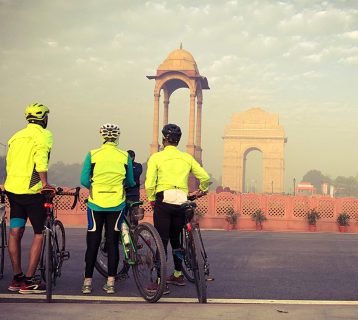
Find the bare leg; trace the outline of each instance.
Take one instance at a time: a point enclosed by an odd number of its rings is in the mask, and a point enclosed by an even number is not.
[[[8,247],[9,254],[12,265],[14,275],[21,273],[22,273],[21,260],[21,240],[23,236],[25,228],[23,227],[21,228],[10,228]]]
[[[42,244],[43,240],[43,234],[35,234],[34,237],[30,251],[29,258],[29,262],[28,269],[26,275],[26,277],[32,277],[35,273],[39,260],[41,253]]]

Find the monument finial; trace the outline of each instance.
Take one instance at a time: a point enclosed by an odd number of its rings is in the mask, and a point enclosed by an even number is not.
[[[183,48],[182,43],[181,41],[180,45],[180,49],[182,49]]]

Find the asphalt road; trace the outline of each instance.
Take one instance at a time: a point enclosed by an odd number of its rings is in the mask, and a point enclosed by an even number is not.
[[[228,231],[203,231],[203,237],[209,258],[211,274],[216,280],[208,283],[208,299],[260,299],[283,300],[317,300],[358,301],[358,234],[322,233],[287,233]],[[82,296],[81,291],[84,266],[85,238],[86,229],[74,229],[66,228],[66,235],[67,246],[72,258],[64,263],[61,276],[55,290],[55,295],[74,295]],[[119,281],[116,285],[117,290],[116,297],[140,297],[130,272],[130,278]],[[170,286],[171,294],[165,297],[175,298],[196,298],[194,285],[188,283],[185,287],[178,287]],[[4,279],[0,280],[0,294],[8,294],[7,288],[12,276],[9,258],[7,255]],[[101,289],[105,279],[95,271],[93,286],[94,290],[92,296],[109,296]],[[32,237],[32,230],[27,229],[23,241],[23,266],[27,265],[27,253]],[[168,262],[171,266],[171,257]]]

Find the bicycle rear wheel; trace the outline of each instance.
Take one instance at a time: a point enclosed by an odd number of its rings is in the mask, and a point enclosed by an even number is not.
[[[166,258],[163,244],[157,230],[150,224],[145,222],[138,225],[134,232],[135,256],[136,263],[132,266],[134,278],[138,289],[142,297],[149,302],[157,302],[163,294],[164,289],[166,285]],[[158,278],[161,279],[158,284]]]
[[[108,255],[106,246],[106,242],[105,233],[103,229],[103,232],[102,237],[95,265],[96,270],[104,277],[107,278],[108,276]],[[119,265],[117,271],[118,271],[115,277],[116,277],[117,280],[124,279],[128,277],[128,272],[130,267],[128,263],[124,260],[124,254],[122,246],[120,242],[119,249]],[[121,262],[121,257],[123,257],[123,259]]]
[[[46,298],[47,302],[51,302],[52,298],[52,294],[53,274],[53,254],[51,236],[51,230],[47,228],[46,227],[45,234],[45,246],[44,250],[45,256],[45,262],[44,269],[46,285]]]
[[[192,241],[191,245],[192,255],[192,264],[195,281],[195,283],[198,299],[200,303],[207,303],[207,291],[205,275],[204,260],[204,253],[202,247],[198,231],[195,227],[191,232]]]
[[[6,240],[6,224],[5,219],[1,222],[0,229],[1,235],[0,260],[0,279],[4,278],[3,277],[4,267],[5,254]]]
[[[182,237],[182,247],[184,250],[184,254],[182,262],[182,270],[183,274],[189,282],[194,283],[195,281],[192,264],[192,259],[191,250],[189,249],[188,236],[189,238],[188,231],[184,229],[183,228]]]
[[[55,220],[52,227],[53,237],[53,244],[52,242],[54,256],[52,257],[53,263],[54,272],[53,277],[54,285],[56,285],[56,278],[61,276],[61,272],[62,264],[64,260],[69,258],[69,253],[65,251],[65,230],[63,225],[61,221],[57,220]]]

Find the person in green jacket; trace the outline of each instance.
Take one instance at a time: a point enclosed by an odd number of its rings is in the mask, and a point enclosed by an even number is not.
[[[148,161],[145,184],[145,187],[148,199],[154,208],[153,221],[162,241],[167,254],[167,247],[169,240],[173,250],[180,249],[180,234],[184,226],[185,220],[184,213],[180,205],[187,201],[189,173],[191,173],[200,181],[199,192],[207,192],[210,180],[210,176],[190,154],[181,151],[177,149],[182,133],[180,127],[174,124],[167,124],[162,128],[163,140],[163,150],[152,155]],[[171,284],[181,286],[185,285],[184,279],[181,268],[182,260],[173,254],[174,264],[174,272],[166,281]],[[154,290],[158,283],[152,284]],[[169,293],[168,289],[163,293]]]
[[[10,203],[10,231],[8,247],[9,253],[14,275],[13,279],[8,289],[9,291],[18,292],[26,294],[31,293],[42,293],[46,292],[45,287],[38,281],[33,278],[39,261],[43,237],[42,233],[46,217],[46,211],[44,207],[44,197],[41,193],[41,189],[47,189],[56,190],[48,184],[47,176],[49,157],[53,142],[52,133],[47,128],[49,109],[43,104],[35,103],[26,107],[25,112],[25,116],[28,123],[27,127],[15,133],[8,142],[7,165],[6,169],[7,175],[4,187]],[[21,260],[21,243],[27,219],[28,217],[34,230],[34,238],[30,249],[28,269],[25,276],[22,271]]]
[[[117,125],[108,123],[101,126],[100,131],[103,140],[103,144],[100,148],[92,150],[88,153],[85,159],[81,175],[81,184],[89,189],[88,207],[87,214],[88,220],[87,241],[87,248],[85,256],[86,265],[84,282],[82,288],[82,293],[87,294],[92,293],[92,280],[94,268],[101,239],[103,226],[105,227],[106,240],[106,244],[108,255],[108,278],[103,288],[107,293],[111,294],[115,293],[115,277],[117,270],[119,259],[119,233],[125,212],[126,202],[124,183],[132,188],[135,184],[133,177],[132,161],[127,152],[118,148],[118,140],[120,133],[120,129]]]

